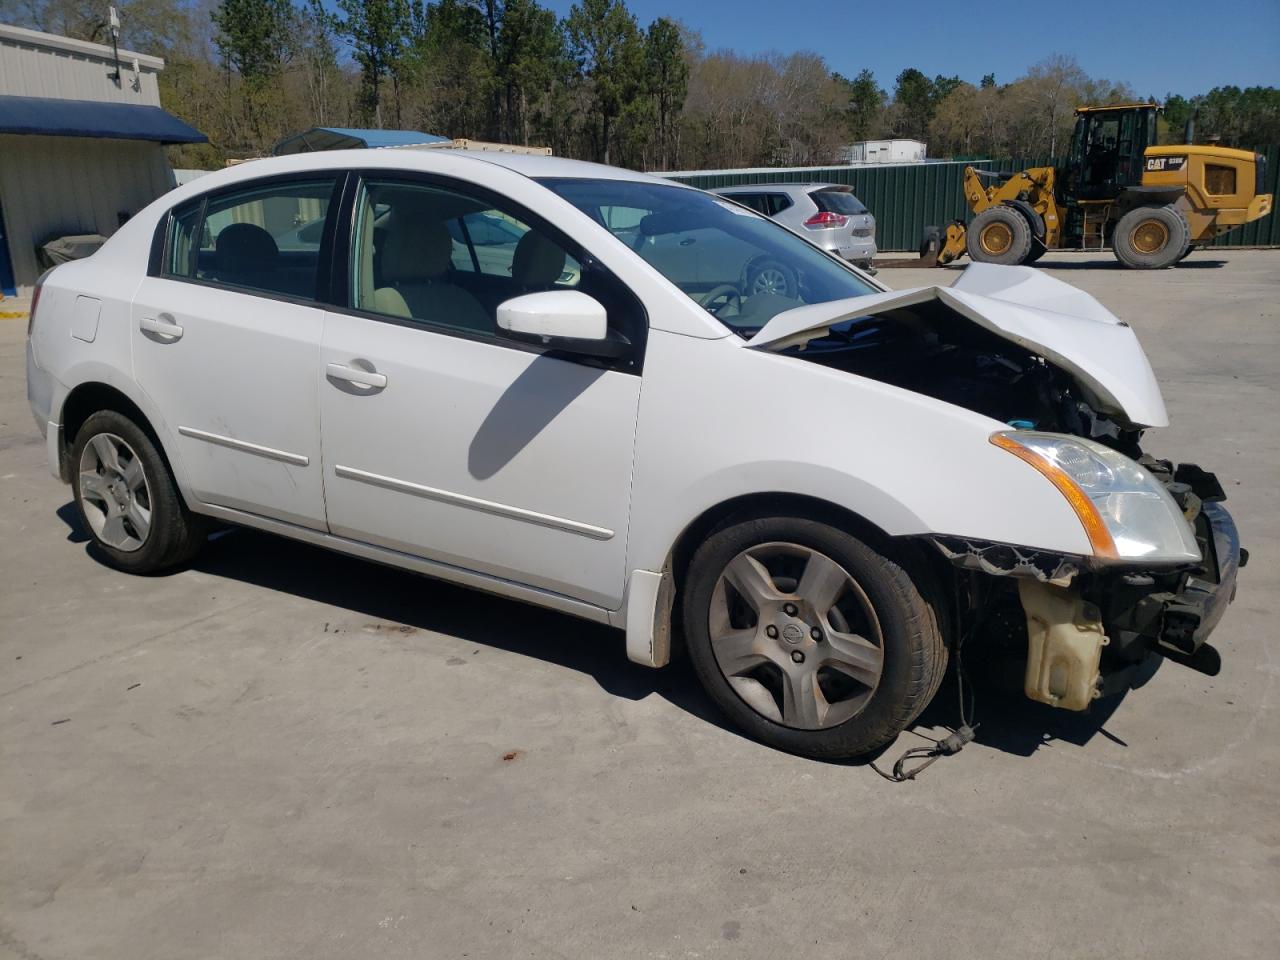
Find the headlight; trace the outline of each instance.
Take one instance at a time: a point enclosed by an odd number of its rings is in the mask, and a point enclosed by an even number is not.
[[[1192,528],[1164,486],[1135,461],[1105,446],[1083,438],[1030,431],[1011,431],[992,434],[991,442],[1026,461],[1049,479],[1067,499],[1085,528],[1096,557],[1106,560],[1141,560],[1163,563],[1197,562],[1202,558]]]

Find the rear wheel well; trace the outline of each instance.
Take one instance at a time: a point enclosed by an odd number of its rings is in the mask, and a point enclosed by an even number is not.
[[[88,418],[98,411],[109,410],[118,412],[135,422],[149,437],[167,463],[167,458],[156,432],[143,412],[127,395],[115,388],[100,382],[80,384],[71,391],[63,405],[61,416],[61,438],[59,446],[59,469],[64,481],[69,482],[70,476],[69,452],[78,432]]]

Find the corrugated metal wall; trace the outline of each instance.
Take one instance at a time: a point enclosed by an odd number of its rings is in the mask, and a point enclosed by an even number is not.
[[[670,178],[704,189],[743,184],[792,182],[819,182],[848,184],[877,218],[877,244],[881,251],[913,251],[919,247],[924,227],[969,218],[962,190],[963,170],[967,162],[942,162],[924,164],[818,168],[796,168],[746,172],[722,171],[707,175],[679,174]],[[1214,246],[1280,246],[1280,214],[1274,213],[1214,241]],[[993,170],[1017,170],[1056,163],[1052,157],[1021,157],[982,161],[972,161],[972,165]],[[1280,146],[1271,146],[1262,151],[1267,157],[1267,189],[1274,195],[1280,195]]]
[[[39,274],[35,246],[55,235],[97,233],[109,236],[118,228],[120,212],[133,214],[173,186],[172,174],[162,146],[150,142],[59,137],[0,135],[0,195],[16,282],[20,288],[32,286]]]
[[[8,33],[0,36],[0,94],[6,95],[130,103],[159,106],[158,70],[163,62],[157,58],[138,55],[139,71],[133,72],[133,53],[121,50],[121,80],[119,84],[107,77],[115,68],[114,59],[88,50],[64,49],[48,45],[39,34],[27,39],[23,35],[31,32],[8,28]]]

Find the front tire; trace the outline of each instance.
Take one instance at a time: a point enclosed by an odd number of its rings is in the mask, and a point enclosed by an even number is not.
[[[685,582],[683,609],[687,646],[694,669],[709,696],[729,719],[754,738],[788,752],[819,759],[846,759],[870,753],[891,742],[929,704],[941,681],[948,658],[934,607],[903,559],[876,550],[842,530],[822,522],[794,517],[768,517],[732,523],[714,532],[694,554]]]
[[[80,516],[97,549],[110,565],[130,573],[145,574],[157,572],[189,561],[205,542],[206,524],[186,509],[165,461],[150,436],[127,416],[115,411],[99,411],[88,418],[76,434],[70,455],[73,494]]]
[[[1114,254],[1123,265],[1132,269],[1162,269],[1171,266],[1180,260],[1191,243],[1190,228],[1185,216],[1176,208],[1169,206],[1147,206],[1135,208],[1124,215],[1117,224],[1112,240]]]
[[[1025,216],[1015,208],[1005,205],[997,205],[984,210],[976,216],[966,231],[966,249],[972,261],[1006,265],[1018,265],[1026,262],[1032,250],[1034,241],[1033,231]]]

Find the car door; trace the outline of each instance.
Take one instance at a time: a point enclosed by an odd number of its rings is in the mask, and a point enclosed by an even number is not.
[[[614,609],[622,600],[644,313],[629,292],[601,269],[584,267],[582,251],[560,257],[571,242],[504,201],[467,185],[389,178],[364,181],[355,194],[349,247],[345,307],[335,307],[325,317],[320,364],[325,496],[332,533]],[[510,295],[563,286],[568,264],[573,285],[605,302],[611,323],[626,327],[637,353],[621,362],[589,362],[497,336],[495,306]],[[515,221],[523,245],[551,241],[556,248],[516,258],[505,274],[458,270],[447,223],[480,212]]]
[[[194,496],[204,502],[319,529],[325,529],[316,378],[324,313],[317,300],[324,223],[335,191],[333,175],[311,175],[305,178],[252,182],[225,193],[200,198],[176,209],[168,221],[164,250],[136,292],[132,306],[134,373],[164,419],[167,445],[182,461]]]

